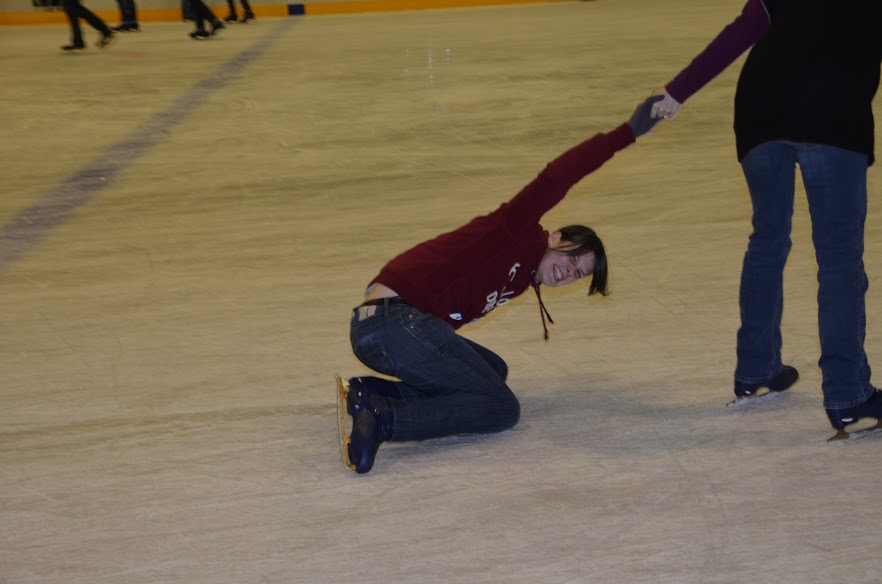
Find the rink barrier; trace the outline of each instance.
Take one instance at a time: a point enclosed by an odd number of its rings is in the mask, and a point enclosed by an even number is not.
[[[458,8],[565,2],[577,0],[365,0],[352,0],[348,1],[287,4],[275,4],[251,6],[257,18],[266,17],[353,14],[360,13],[406,11],[449,8]],[[64,12],[59,9],[48,10],[44,8],[33,12],[18,12],[0,13],[0,25],[68,24]],[[138,22],[176,22],[182,20],[181,8],[172,8],[152,9],[138,7]],[[107,23],[115,23],[119,18],[119,10],[92,10]],[[225,7],[210,5],[215,10],[224,10]]]

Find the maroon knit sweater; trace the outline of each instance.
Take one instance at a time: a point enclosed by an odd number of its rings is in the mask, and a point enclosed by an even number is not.
[[[456,328],[479,319],[523,292],[535,282],[534,274],[547,247],[548,234],[539,223],[542,216],[563,199],[567,192],[584,177],[600,167],[616,153],[635,141],[635,135],[626,123],[609,133],[601,133],[571,149],[547,165],[541,173],[512,199],[490,214],[478,217],[458,229],[424,242],[392,259],[372,281],[389,287],[420,311],[441,318]]]

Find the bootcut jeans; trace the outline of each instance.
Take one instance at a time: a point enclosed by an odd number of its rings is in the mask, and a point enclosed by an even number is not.
[[[783,271],[791,246],[791,223],[794,202],[795,168],[798,163],[807,196],[812,226],[812,236],[818,267],[818,323],[821,352],[819,363],[823,376],[822,386],[825,409],[841,409],[864,403],[874,391],[870,383],[871,371],[864,348],[866,323],[865,298],[869,283],[863,265],[864,227],[867,210],[867,155],[835,147],[787,141],[772,141],[753,148],[741,162],[753,205],[752,232],[744,259],[740,288],[741,326],[737,335],[737,363],[734,379],[748,383],[759,383],[774,377],[781,369],[781,321],[783,310]]]
[[[370,382],[389,384],[382,394],[402,396],[391,401],[394,415],[392,441],[410,441],[466,433],[495,433],[514,427],[520,417],[519,401],[506,384],[508,368],[504,360],[491,351],[457,334],[449,324],[434,316],[422,313],[399,298],[355,307],[351,320],[350,339],[355,356],[366,366],[380,373],[397,378],[398,382],[373,378]]]

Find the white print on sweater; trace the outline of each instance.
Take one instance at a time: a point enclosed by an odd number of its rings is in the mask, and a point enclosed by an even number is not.
[[[486,296],[486,304],[481,314],[486,314],[498,307],[507,304],[515,292],[509,290],[505,287],[500,291],[494,291]],[[509,271],[509,283],[516,277],[518,269],[521,265],[520,263],[515,263]]]

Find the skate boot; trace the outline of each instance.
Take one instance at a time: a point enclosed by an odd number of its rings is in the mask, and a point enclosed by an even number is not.
[[[882,430],[882,391],[875,388],[869,399],[861,404],[848,408],[833,410],[827,408],[826,412],[831,423],[837,431],[835,435],[828,439],[828,442],[858,437],[867,434]],[[845,430],[846,426],[856,423],[863,418],[876,418],[876,425],[849,433]]]
[[[118,37],[113,31],[109,30],[103,33],[100,39],[96,43],[99,48],[106,48]]]
[[[363,377],[353,378],[349,381],[350,386],[357,381],[360,386],[370,393],[379,395],[388,399],[395,400],[400,400],[404,398],[395,383],[378,377],[368,376]],[[351,417],[353,414],[347,401],[347,412]]]
[[[246,23],[250,21],[255,19],[255,16],[253,12],[249,9],[247,9],[244,14],[243,17],[240,22],[242,23]]]
[[[204,29],[198,29],[190,33],[189,32],[189,37],[195,40],[203,40],[208,39],[212,36],[209,32]]]
[[[62,50],[67,53],[79,53],[85,51],[86,48],[85,45],[69,44],[71,45],[66,45],[61,47]]]
[[[236,23],[238,22],[238,18],[235,13],[236,12],[231,12],[224,18],[224,22],[229,23]]]
[[[798,380],[799,376],[798,371],[793,367],[788,365],[784,365],[781,371],[774,377],[764,382],[756,383],[747,383],[736,380],[734,384],[734,392],[737,398],[728,405],[731,405],[742,403],[759,398],[771,393],[779,393],[787,390]],[[767,388],[767,392],[759,393],[763,388]]]
[[[364,384],[360,378],[351,378],[348,383],[348,393],[346,397],[346,408],[352,419],[352,429],[346,449],[347,467],[363,475],[371,470],[376,454],[381,443],[391,438],[394,424],[394,417],[389,398],[369,389],[370,382]]]
[[[216,20],[211,23],[211,27],[210,36],[216,36],[220,31],[226,27],[220,20]]]

